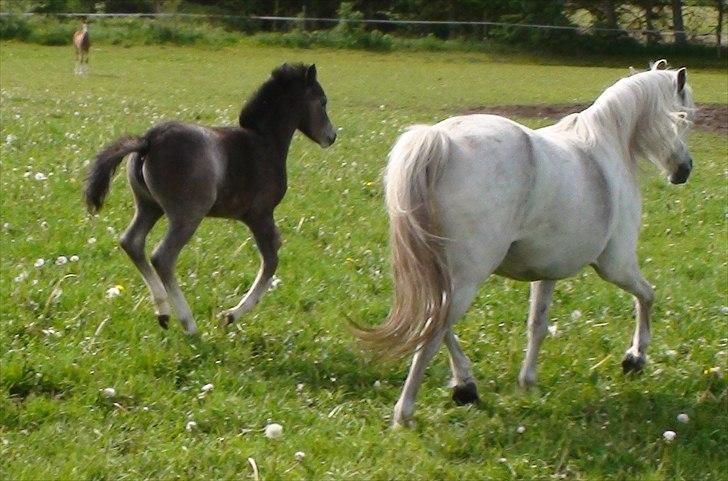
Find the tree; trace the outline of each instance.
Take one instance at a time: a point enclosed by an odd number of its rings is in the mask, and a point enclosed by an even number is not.
[[[682,8],[682,0],[672,0],[672,6],[673,28],[674,33],[675,37],[675,44],[680,45],[685,45],[687,42],[686,36],[684,30],[684,26]]]

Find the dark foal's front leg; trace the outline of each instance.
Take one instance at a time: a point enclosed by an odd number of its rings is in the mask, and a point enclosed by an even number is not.
[[[261,265],[255,280],[251,287],[236,306],[221,313],[220,327],[224,327],[234,322],[244,314],[253,309],[268,289],[278,265],[278,250],[281,245],[280,235],[272,215],[270,215],[246,223],[251,230],[256,242],[261,258]]]

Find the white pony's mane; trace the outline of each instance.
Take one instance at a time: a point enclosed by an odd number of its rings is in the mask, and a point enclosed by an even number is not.
[[[575,136],[578,141],[585,143],[588,148],[598,147],[606,142],[612,144],[617,140],[624,149],[624,153],[631,165],[636,165],[639,156],[659,164],[673,150],[676,140],[684,135],[692,124],[695,109],[690,88],[686,85],[683,91],[684,99],[681,104],[677,91],[677,75],[675,70],[653,70],[640,73],[621,79],[602,93],[589,108],[579,113],[570,115],[551,127],[552,131],[565,135]]]

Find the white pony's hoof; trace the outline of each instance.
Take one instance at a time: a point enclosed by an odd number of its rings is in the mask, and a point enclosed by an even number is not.
[[[396,420],[392,422],[391,429],[395,431],[406,429],[412,429],[416,428],[416,422],[411,419],[407,420],[401,419],[400,420]]]
[[[186,334],[189,336],[194,336],[198,334],[198,330],[196,325],[194,321],[190,321],[186,322],[183,321],[182,323]]]
[[[231,310],[226,310],[221,312],[219,316],[220,317],[218,325],[219,329],[224,329],[235,322],[234,310],[230,309]]]
[[[537,382],[536,376],[532,375],[524,374],[520,374],[518,378],[518,387],[524,391],[528,391],[536,386]]]
[[[470,381],[463,384],[454,386],[453,391],[452,398],[455,403],[460,406],[470,404],[477,404],[480,400],[475,382]]]
[[[643,368],[646,363],[646,358],[643,356],[636,356],[632,353],[628,351],[623,359],[622,364],[623,373],[626,374],[633,372],[637,373],[641,372]]]

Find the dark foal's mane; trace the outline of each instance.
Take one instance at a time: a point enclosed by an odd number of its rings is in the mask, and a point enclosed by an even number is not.
[[[275,115],[271,115],[283,99],[293,96],[301,96],[306,84],[306,73],[308,67],[302,64],[284,64],[273,70],[271,77],[260,86],[243,106],[239,116],[239,125],[244,128],[259,131],[264,131],[272,127],[269,123],[275,121]]]

